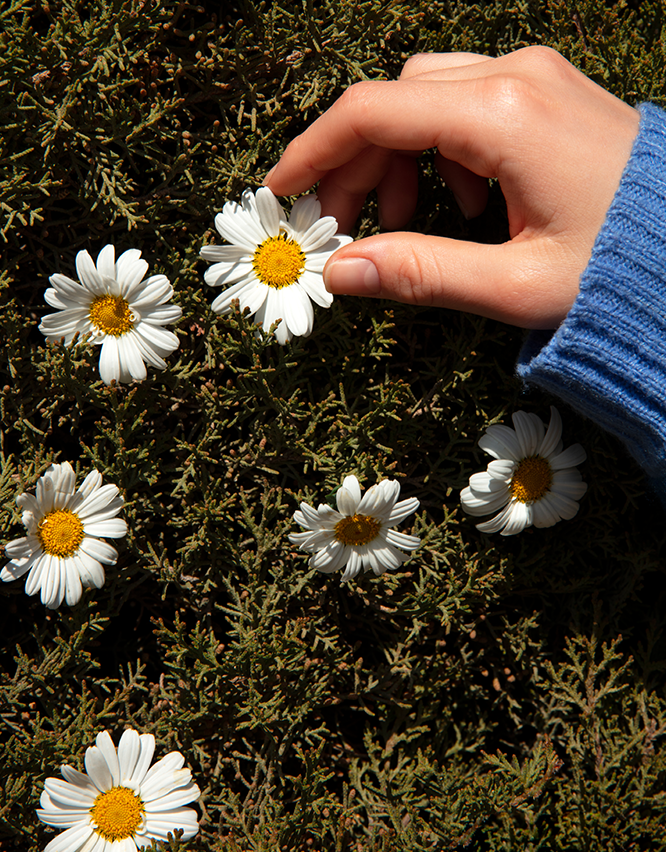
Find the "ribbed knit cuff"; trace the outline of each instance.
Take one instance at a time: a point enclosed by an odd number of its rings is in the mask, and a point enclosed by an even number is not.
[[[518,357],[517,372],[524,381],[552,393],[620,439],[646,471],[663,498],[666,494],[666,112],[646,103],[640,107],[641,119],[639,131],[618,189],[592,251],[590,261],[581,279],[579,295],[561,326],[554,332],[532,332]]]

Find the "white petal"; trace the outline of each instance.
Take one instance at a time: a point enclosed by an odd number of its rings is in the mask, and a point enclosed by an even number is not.
[[[296,285],[290,288],[288,297],[284,299],[284,320],[293,335],[302,336],[308,336],[312,330],[314,318],[314,314],[311,301],[303,289]]]
[[[169,791],[155,798],[149,802],[146,801],[147,811],[152,814],[170,810],[192,802],[200,797],[200,790],[198,786],[190,781],[185,785]],[[189,778],[190,774],[189,770],[180,770],[180,772],[185,773]]]
[[[544,496],[543,500],[548,502],[553,511],[557,512],[562,519],[569,520],[573,518],[577,513],[579,509],[579,505],[576,501],[565,495],[554,491],[550,491]]]
[[[534,455],[538,446],[540,436],[535,424],[534,419],[528,414],[522,411],[513,412],[512,418],[516,434],[520,445],[521,457],[530,457]]]
[[[120,518],[111,518],[103,520],[92,520],[84,524],[84,531],[86,534],[96,538],[100,537],[105,538],[119,538],[124,537],[127,533],[127,524],[125,520]]]
[[[175,808],[168,812],[155,814],[146,813],[146,823],[144,831],[147,836],[159,839],[166,840],[169,833],[174,833],[176,829],[180,828],[184,830],[183,839],[188,839],[194,836],[198,830],[198,820],[196,811],[190,807]],[[142,842],[142,838],[137,837],[137,842]]]
[[[107,336],[102,343],[99,365],[100,376],[105,384],[109,385],[112,380],[119,381],[121,373],[119,348],[118,347],[118,338],[111,336]]]
[[[86,250],[78,252],[76,259],[76,268],[79,279],[86,289],[96,295],[102,295],[106,293],[106,289],[91,257]]]
[[[64,563],[65,577],[65,595],[64,599],[68,606],[72,606],[78,602],[82,595],[82,584],[80,575],[76,563],[70,558],[61,561]]]
[[[393,526],[399,523],[418,509],[420,502],[417,498],[409,498],[407,499],[396,503],[389,516],[387,523]]]
[[[390,544],[408,551],[412,551],[418,548],[421,543],[421,539],[416,536],[406,534],[392,529],[386,530],[386,539]]]
[[[78,809],[68,806],[64,808],[57,806],[53,809],[47,808],[43,808],[37,809],[37,816],[44,823],[57,828],[68,828],[85,825],[89,824],[89,811],[93,804],[93,800],[91,800],[85,809]]]
[[[80,551],[71,557],[77,568],[83,586],[87,588],[100,588],[104,585],[105,579],[105,575],[104,570],[100,562],[84,553]]]
[[[117,752],[110,735],[107,731],[101,731],[96,738],[96,745],[105,760],[112,777],[113,786],[120,785],[120,770]]]
[[[493,424],[487,428],[486,433],[479,439],[479,447],[491,455],[498,459],[509,459],[514,461],[518,461],[522,458],[521,447],[516,434],[514,430],[501,424]]]
[[[115,548],[106,542],[89,536],[86,536],[82,541],[79,550],[103,564],[114,564],[117,560],[118,554]]]
[[[255,222],[249,216],[245,216],[237,212],[238,206],[232,207],[233,202],[228,202],[225,206],[223,212],[218,214],[215,218],[215,226],[222,237],[229,242],[242,248],[253,256],[258,247],[268,236],[259,222]]]
[[[489,463],[487,467],[487,471],[491,478],[505,482],[509,481],[513,475],[516,467],[516,461],[505,459],[496,459]]]
[[[502,529],[510,517],[513,511],[515,503],[509,503],[506,507],[493,518],[485,522],[476,525],[476,528],[482,532],[489,533],[493,533]]]
[[[156,348],[161,355],[169,354],[177,348],[179,344],[179,338],[172,332],[159,326],[149,324],[148,322],[142,322],[135,330],[135,335],[139,334],[151,345]]]
[[[347,582],[357,576],[360,572],[362,568],[362,560],[360,555],[356,550],[352,549],[349,554],[347,562],[347,566],[341,577],[341,583]]]
[[[357,508],[358,513],[371,515],[382,521],[387,521],[400,494],[400,483],[396,480],[384,480],[369,488],[366,492]]]
[[[139,738],[141,751],[139,756],[131,779],[133,783],[140,784],[148,771],[152,760],[155,748],[155,739],[153,735],[149,734],[141,734]]]
[[[553,406],[550,407],[551,416],[547,432],[538,450],[538,454],[548,459],[555,451],[560,441],[562,430],[562,421],[558,410]]]
[[[254,286],[256,282],[256,277],[253,272],[251,276],[242,280],[231,286],[216,297],[211,306],[212,310],[216,313],[220,314],[228,312],[231,306],[231,302],[235,299],[240,299],[242,293],[245,288]],[[267,296],[270,288],[266,287]]]
[[[319,219],[321,212],[321,204],[315,194],[307,194],[309,195],[300,196],[293,205],[289,218],[289,225],[295,235],[301,236]]]
[[[141,356],[140,351],[136,343],[132,334],[124,334],[118,338],[118,345],[121,367],[128,372],[132,378],[139,381],[143,381],[147,377],[147,372],[145,363]]]
[[[281,206],[270,189],[266,187],[260,187],[255,194],[256,205],[258,210],[262,225],[266,231],[268,236],[279,236],[281,223],[284,216]]]
[[[549,460],[551,466],[553,470],[559,470],[574,467],[580,464],[586,460],[587,455],[583,447],[579,444],[574,444],[565,450]]]
[[[319,273],[310,272],[306,269],[301,275],[298,281],[299,285],[313,302],[322,307],[329,308],[334,300],[333,294],[327,291],[324,285],[323,279]]]
[[[97,259],[96,266],[99,276],[114,279],[116,278],[115,257],[115,251],[113,245],[106,245],[99,253]]]
[[[200,256],[207,261],[232,268],[236,266],[241,260],[251,264],[252,255],[241,247],[232,245],[209,245],[201,248],[200,252]]]
[[[61,774],[62,774],[66,781],[79,787],[88,790],[91,795],[91,803],[98,794],[98,791],[87,775],[66,764],[60,767]]]
[[[133,773],[141,750],[141,745],[138,732],[129,729],[124,731],[120,739],[118,747],[118,760],[120,768],[120,782],[122,786],[127,782],[132,780]]]
[[[336,234],[325,243],[314,250],[309,251],[306,256],[305,266],[306,270],[316,273],[321,273],[332,254],[340,248],[354,241],[352,237],[340,234]]]
[[[5,546],[5,552],[11,559],[24,558],[31,556],[34,551],[34,546],[32,540],[25,537],[10,541]]]
[[[502,490],[507,488],[507,483],[493,477],[486,471],[482,471],[471,475],[469,479],[469,486],[476,495],[494,494]]]
[[[322,549],[318,551],[311,559],[311,566],[317,570],[326,573],[330,573],[339,569],[347,560],[349,547],[339,541],[333,540]]]
[[[517,501],[512,505],[512,510],[509,514],[504,528],[500,531],[500,535],[505,536],[514,535],[519,533],[532,524],[532,507],[528,504]]]
[[[320,219],[313,224],[303,236],[300,242],[303,252],[315,251],[325,244],[330,238],[334,236],[337,230],[337,222],[335,218],[331,216],[327,216]]]
[[[85,768],[87,773],[99,791],[104,792],[110,789],[113,785],[113,776],[103,754],[98,746],[91,746],[86,751],[84,759]],[[101,732],[98,736],[97,740],[105,733],[108,738],[108,732]]]
[[[84,525],[88,522],[94,522],[112,517],[118,514],[122,509],[124,505],[124,501],[116,486],[112,484],[108,484],[87,497],[75,510]]]
[[[46,778],[44,784],[44,788],[55,807],[67,807],[82,810],[88,810],[92,805],[97,792],[91,792],[95,789],[88,786],[83,788],[67,781],[56,778]]]
[[[45,848],[43,852],[79,852],[86,840],[92,836],[93,830],[89,824],[73,826],[50,841]]]
[[[238,281],[256,277],[253,268],[251,261],[244,249],[237,249],[243,252],[244,262],[225,263],[218,262],[205,271],[204,275],[204,279],[207,284],[214,287],[226,286],[230,286],[238,282]],[[220,248],[237,248],[229,246]]]
[[[551,490],[556,493],[562,494],[576,501],[580,499],[587,491],[588,487],[575,469],[556,471],[553,475]],[[576,472],[577,476],[573,475]]]
[[[342,515],[347,516],[355,514],[361,500],[361,492],[360,485],[355,475],[348,475],[344,480],[336,495],[336,502],[338,510]]]
[[[42,579],[40,599],[45,606],[51,609],[58,608],[64,599],[66,590],[66,574],[65,559],[61,559],[55,556],[46,555],[48,560],[47,566],[44,570],[44,575]]]
[[[559,514],[555,512],[550,502],[546,499],[542,499],[533,504],[533,523],[536,528],[545,528],[550,527],[557,523],[560,519]]]

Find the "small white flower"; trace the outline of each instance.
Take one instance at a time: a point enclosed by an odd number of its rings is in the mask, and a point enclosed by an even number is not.
[[[240,205],[235,202],[227,202],[215,219],[216,230],[232,245],[224,246],[206,246],[201,249],[201,256],[214,264],[204,274],[205,281],[211,286],[228,286],[213,302],[212,309],[221,315],[230,311],[232,300],[238,299],[240,310],[248,308],[267,333],[274,322],[282,320],[274,333],[279,343],[284,344],[294,336],[308,336],[312,331],[314,316],[311,300],[323,307],[330,307],[334,298],[324,287],[322,273],[327,260],[334,251],[352,241],[350,236],[336,235],[337,221],[331,216],[320,218],[321,206],[315,195],[302,196],[295,202],[288,220],[282,207],[269,188],[262,187],[255,193],[248,189],[243,192]]]
[[[558,410],[551,406],[551,417],[547,432],[541,419],[535,414],[517,411],[512,416],[515,429],[499,424],[489,426],[478,445],[496,460],[489,463],[486,471],[470,476],[469,485],[461,491],[461,502],[465,511],[477,516],[501,510],[495,517],[476,526],[483,532],[490,533],[499,531],[501,535],[515,535],[532,524],[536,527],[549,527],[561,520],[574,518],[579,508],[578,500],[585,494],[587,487],[576,467],[586,459],[585,450],[577,443],[564,450],[561,439],[562,423]]]
[[[45,290],[45,301],[59,312],[44,316],[38,329],[53,343],[64,338],[65,344],[70,344],[75,334],[90,335],[93,343],[101,346],[99,367],[101,378],[106,383],[146,379],[146,363],[157,369],[166,369],[164,358],[179,346],[178,336],[162,327],[179,319],[182,313],[178,306],[165,304],[173,297],[173,289],[165,275],[155,275],[143,281],[148,268],[147,262],[141,259],[141,251],[133,249],[126,251],[115,261],[115,248],[108,244],[99,253],[96,265],[87,251],[78,252],[76,259],[76,267],[81,284],[62,274],[54,274],[49,278],[52,288]]]
[[[7,582],[28,574],[24,591],[31,596],[41,590],[41,602],[54,610],[64,601],[71,606],[79,601],[83,587],[101,588],[105,579],[103,564],[115,564],[118,555],[116,549],[100,538],[119,538],[127,535],[126,521],[116,517],[125,503],[116,485],[101,486],[102,476],[96,469],[90,472],[75,492],[75,471],[68,462],[52,465],[37,482],[35,495],[22,493],[15,500],[23,510],[22,521],[29,535],[4,545],[10,560],[0,572],[0,580]]]
[[[309,562],[311,566],[325,573],[331,573],[346,565],[341,581],[345,582],[357,576],[362,569],[380,575],[388,569],[395,570],[410,556],[399,550],[413,551],[420,545],[420,538],[391,529],[418,509],[419,502],[415,497],[396,503],[400,493],[400,483],[394,480],[384,480],[370,487],[362,498],[358,479],[352,475],[345,478],[336,495],[338,511],[325,504],[320,504],[317,510],[303,502],[293,516],[296,523],[310,531],[288,535],[291,542],[300,545],[300,549],[314,554]]]
[[[67,829],[46,846],[45,852],[130,852],[151,845],[152,838],[162,842],[177,829],[184,829],[183,839],[189,839],[198,832],[197,811],[182,806],[197,799],[201,793],[198,786],[192,782],[190,769],[183,769],[184,757],[178,752],[171,752],[149,769],[155,747],[155,738],[150,734],[140,734],[130,729],[123,732],[117,751],[108,732],[100,732],[96,738],[96,745],[87,749],[84,760],[86,773],[79,772],[67,764],[60,767],[63,779],[46,778],[37,813],[39,819],[50,826]]]

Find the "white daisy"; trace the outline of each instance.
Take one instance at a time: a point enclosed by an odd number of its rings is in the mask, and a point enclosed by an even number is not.
[[[309,562],[311,566],[325,573],[330,573],[347,565],[340,581],[345,582],[355,577],[362,569],[380,575],[388,569],[395,570],[410,556],[399,550],[414,551],[420,544],[420,538],[391,529],[419,508],[419,501],[414,497],[397,503],[401,485],[396,480],[384,480],[370,487],[362,498],[358,479],[351,474],[345,478],[336,495],[338,511],[325,504],[320,504],[317,510],[303,501],[293,516],[294,520],[309,532],[289,534],[291,543],[300,545],[300,549],[314,554]]]
[[[96,745],[87,749],[84,760],[86,773],[79,772],[69,765],[61,765],[62,781],[58,778],[46,778],[37,813],[39,819],[50,826],[67,829],[47,845],[45,852],[132,852],[150,845],[153,838],[162,842],[177,829],[184,829],[183,839],[189,839],[198,832],[197,811],[182,806],[197,799],[201,795],[198,786],[192,782],[190,769],[183,768],[184,758],[179,752],[171,752],[149,769],[155,747],[155,738],[150,734],[139,735],[135,730],[127,730],[122,734],[117,751],[108,732],[100,732],[96,738]]]
[[[255,193],[248,189],[243,192],[240,205],[235,202],[227,202],[215,219],[216,230],[232,245],[224,246],[206,246],[201,249],[201,257],[214,263],[203,276],[208,285],[228,287],[212,302],[212,309],[219,314],[228,313],[233,299],[238,299],[240,310],[248,308],[267,333],[274,322],[281,320],[275,334],[279,344],[285,344],[293,335],[308,336],[312,330],[314,315],[311,300],[323,307],[330,307],[334,297],[325,289],[322,273],[327,260],[334,251],[352,241],[350,236],[336,235],[337,220],[330,216],[320,218],[321,206],[315,194],[297,198],[288,221],[284,210],[269,188],[262,187]]]
[[[71,606],[80,600],[83,586],[99,588],[104,584],[105,576],[102,564],[115,564],[118,555],[116,549],[100,538],[119,538],[127,535],[126,521],[116,517],[125,503],[116,485],[101,486],[102,476],[96,469],[90,472],[75,492],[75,471],[68,462],[52,465],[37,482],[35,495],[22,493],[15,500],[23,510],[22,521],[29,535],[4,545],[10,560],[0,572],[0,580],[7,582],[28,574],[24,591],[31,596],[41,590],[41,602],[54,610],[64,601]]]
[[[535,414],[517,411],[512,416],[515,429],[499,424],[489,426],[478,445],[496,460],[489,463],[486,471],[470,476],[469,485],[461,491],[461,501],[464,509],[471,514],[478,516],[501,510],[493,519],[477,525],[478,530],[489,533],[500,531],[501,535],[515,535],[532,524],[536,527],[550,527],[562,519],[572,519],[579,510],[578,500],[585,494],[587,487],[576,467],[586,459],[585,450],[577,443],[564,450],[561,439],[562,423],[558,410],[551,406],[551,417],[547,432],[541,419]]]
[[[182,313],[178,306],[165,304],[173,297],[173,289],[165,275],[155,275],[143,281],[149,266],[138,250],[133,249],[123,252],[116,262],[114,246],[107,245],[98,254],[96,265],[87,251],[78,252],[76,259],[76,267],[81,284],[62,274],[53,274],[49,280],[53,286],[45,291],[45,299],[49,305],[58,309],[58,313],[46,315],[38,328],[52,343],[64,339],[65,344],[70,344],[75,334],[90,335],[93,343],[101,346],[99,369],[102,380],[108,385],[113,380],[124,382],[146,379],[146,363],[157,369],[166,369],[164,357],[172,353],[180,344],[176,335],[161,326],[179,319]]]

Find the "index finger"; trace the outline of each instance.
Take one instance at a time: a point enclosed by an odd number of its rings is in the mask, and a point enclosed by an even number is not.
[[[500,128],[483,104],[490,100],[479,95],[479,87],[484,81],[478,78],[464,80],[412,79],[358,83],[346,90],[338,101],[288,146],[277,165],[269,174],[266,183],[276,195],[290,195],[304,192],[331,170],[350,162],[369,146],[398,151],[422,151],[436,146],[445,157],[456,161],[484,177],[496,177],[500,146]]]

